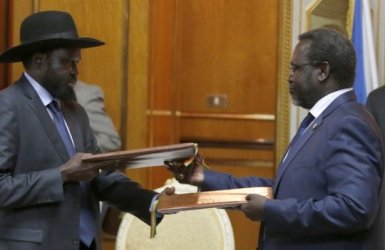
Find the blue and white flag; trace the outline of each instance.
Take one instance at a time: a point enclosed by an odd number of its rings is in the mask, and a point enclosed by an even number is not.
[[[355,0],[352,35],[352,41],[355,48],[357,57],[356,74],[356,78],[354,84],[354,88],[358,101],[359,102],[364,104],[369,93],[376,88],[379,87],[377,71],[377,67],[375,53],[371,20],[369,2],[368,0]]]

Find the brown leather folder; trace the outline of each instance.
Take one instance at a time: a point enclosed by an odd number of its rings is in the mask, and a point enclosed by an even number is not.
[[[98,154],[87,156],[82,159],[83,161],[92,162],[110,161],[113,160],[119,161],[121,164],[118,168],[126,167],[131,168],[140,168],[147,167],[160,166],[164,165],[164,161],[179,160],[188,160],[194,158],[198,151],[198,145],[195,143],[183,143],[177,144],[153,147],[131,150],[120,151],[105,153]],[[106,168],[111,168],[107,166]]]
[[[166,195],[161,195],[157,207],[157,212],[163,214],[174,213],[179,211],[199,209],[210,208],[227,208],[236,207],[247,202],[245,197],[249,194],[257,194],[262,195],[270,199],[272,198],[272,189],[269,187],[254,187],[250,188],[245,188],[224,190],[182,194]]]

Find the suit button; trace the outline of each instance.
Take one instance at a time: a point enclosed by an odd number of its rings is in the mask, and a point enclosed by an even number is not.
[[[79,245],[79,240],[73,240],[73,244],[75,245]]]

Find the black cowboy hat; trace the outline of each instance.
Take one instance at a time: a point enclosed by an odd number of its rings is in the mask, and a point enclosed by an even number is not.
[[[84,37],[79,37],[74,21],[69,13],[58,11],[43,11],[31,15],[24,19],[20,28],[20,45],[5,50],[0,56],[0,62],[21,62],[24,56],[34,52],[38,52],[40,50],[57,48],[62,47],[72,47],[86,48],[100,46],[105,43],[96,39]]]

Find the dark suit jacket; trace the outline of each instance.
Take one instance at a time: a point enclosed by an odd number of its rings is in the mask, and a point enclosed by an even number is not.
[[[383,153],[378,129],[372,117],[366,112],[364,107],[356,103],[355,94],[351,91],[340,96],[315,120],[301,137],[293,144],[285,161],[281,163],[275,180],[262,179],[254,177],[236,178],[228,175],[211,172],[206,173],[202,189],[207,190],[256,186],[273,186],[275,200],[267,200],[264,206],[263,216],[265,233],[260,248],[265,250],[276,249],[283,250],[290,249],[323,250],[327,249],[350,250],[384,250],[384,218]]]
[[[78,182],[63,184],[58,167],[70,159],[53,122],[37,94],[25,78],[21,77],[15,84],[0,92],[0,240],[0,249],[35,250],[33,249],[60,250],[79,249],[80,186]],[[95,212],[99,215],[99,199],[113,204],[122,210],[132,213],[147,223],[150,221],[149,206],[155,193],[143,189],[137,184],[118,172],[104,172],[91,181],[91,189]],[[87,116],[83,108],[75,102],[70,105],[63,105],[63,111],[72,134],[77,152],[99,152],[89,124]],[[100,249],[100,235],[98,235],[98,246]]]
[[[369,111],[377,122],[380,128],[382,134],[383,142],[385,142],[385,85],[384,85],[372,91],[368,96],[366,106]]]

